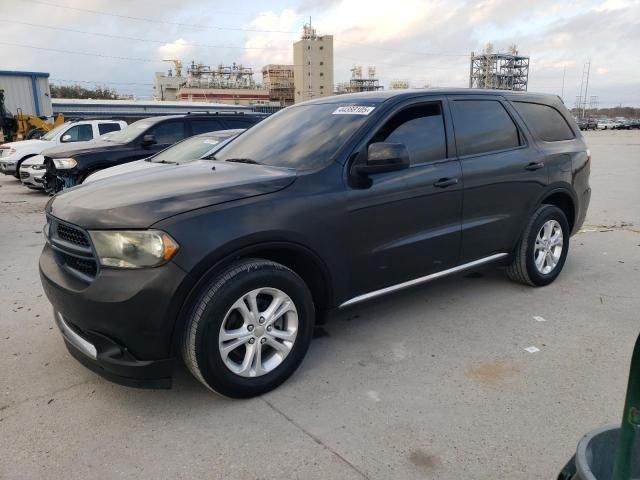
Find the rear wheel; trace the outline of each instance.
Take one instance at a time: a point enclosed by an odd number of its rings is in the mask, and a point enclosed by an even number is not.
[[[542,286],[547,285],[554,281],[560,273],[564,265],[568,251],[570,231],[567,219],[563,211],[554,205],[542,205],[533,215],[518,245],[512,262],[507,269],[508,274],[512,280],[533,286]]]
[[[237,262],[213,280],[205,289],[192,310],[184,336],[183,355],[185,362],[195,377],[212,390],[223,395],[236,398],[245,398],[259,395],[274,389],[292,375],[303,359],[311,341],[314,321],[314,308],[311,295],[304,281],[295,273],[283,265],[266,260],[250,259]]]

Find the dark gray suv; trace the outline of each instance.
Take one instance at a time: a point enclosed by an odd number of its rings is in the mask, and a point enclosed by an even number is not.
[[[323,98],[289,107],[260,122],[216,153],[214,159],[181,163],[135,175],[97,181],[56,195],[47,206],[46,244],[40,259],[41,278],[69,351],[83,364],[111,380],[135,386],[170,386],[174,360],[181,356],[196,377],[211,389],[231,397],[253,397],[276,387],[292,374],[305,356],[315,324],[325,313],[490,262],[503,263],[512,279],[534,286],[546,286],[561,273],[568,251],[570,236],[581,227],[589,202],[590,155],[578,127],[558,97],[538,94],[472,90],[419,90],[357,94]]]

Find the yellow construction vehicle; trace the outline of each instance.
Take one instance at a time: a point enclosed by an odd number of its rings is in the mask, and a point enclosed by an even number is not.
[[[34,115],[24,114],[21,109],[17,108],[17,112],[14,116],[7,110],[4,104],[4,91],[0,89],[0,143],[7,142],[38,138],[65,121],[63,115],[59,113],[53,122],[48,122],[44,119]]]
[[[58,114],[53,122],[48,122],[34,115],[23,114],[19,108],[17,113],[14,117],[16,124],[13,141],[25,140],[27,139],[38,138],[57,126],[62,124],[65,120],[63,114]]]

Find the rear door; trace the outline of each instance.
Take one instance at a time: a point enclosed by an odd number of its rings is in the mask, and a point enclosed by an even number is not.
[[[453,149],[453,133],[445,99],[429,97],[429,101],[411,102],[397,108],[386,117],[358,151],[355,162],[364,161],[369,143],[385,141],[404,144],[410,153],[411,168],[399,171],[370,175],[370,185],[352,188],[348,193],[348,223],[353,277],[351,281],[354,294],[361,294],[396,284],[449,268],[457,263],[460,245],[461,185],[461,168],[458,160],[449,156]]]
[[[461,264],[493,254],[513,251],[527,217],[548,183],[548,174],[541,153],[537,151],[531,139],[518,123],[514,110],[499,96],[449,96],[453,120],[457,153],[461,163],[464,186],[462,214]]]

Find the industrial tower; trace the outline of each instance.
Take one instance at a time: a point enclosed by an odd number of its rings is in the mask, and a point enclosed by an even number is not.
[[[509,49],[508,53],[494,53],[492,44],[488,44],[483,53],[476,55],[473,51],[471,54],[469,88],[476,88],[501,89],[505,90],[526,91],[527,89],[529,69],[529,57],[525,56],[519,55],[516,46],[512,45]]]

